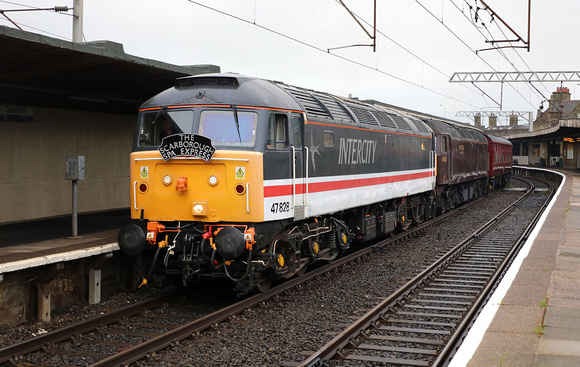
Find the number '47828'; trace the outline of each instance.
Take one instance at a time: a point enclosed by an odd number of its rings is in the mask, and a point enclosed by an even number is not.
[[[281,202],[279,203],[273,203],[270,210],[273,213],[278,213],[289,212],[290,210],[290,203],[288,202]]]

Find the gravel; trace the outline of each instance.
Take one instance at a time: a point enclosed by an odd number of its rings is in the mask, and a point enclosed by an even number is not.
[[[404,243],[397,243],[383,248],[350,265],[284,294],[253,309],[249,309],[229,320],[151,355],[146,359],[132,364],[138,366],[279,366],[287,362],[299,362],[305,359],[301,351],[318,349],[346,327],[357,317],[369,310],[457,243],[473,232],[522,193],[503,190],[490,195],[483,205],[464,210],[460,218],[453,219],[427,234],[416,237]],[[146,298],[156,292],[153,288],[132,293],[116,293],[97,305],[77,305],[64,309],[54,311],[50,322],[28,322],[0,333],[0,346],[5,346],[103,313]]]
[[[352,322],[354,317],[361,316],[460,241],[471,234],[522,193],[501,191],[489,197],[483,205],[465,210],[461,217],[450,221],[428,234],[384,248],[348,267],[341,267],[339,271],[311,282],[306,286],[286,293],[256,309],[247,310],[233,320],[221,323],[197,335],[184,340],[179,344],[153,354],[147,360],[136,362],[137,366],[182,366],[193,365],[216,366],[279,366],[288,362],[300,362],[306,358],[301,352],[307,350],[314,351],[330,340]]]

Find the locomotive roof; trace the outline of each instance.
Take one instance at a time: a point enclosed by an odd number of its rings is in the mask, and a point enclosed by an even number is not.
[[[296,110],[302,110],[302,108],[294,99],[273,83],[265,80],[231,73],[223,73],[219,74],[207,74],[196,76],[190,76],[176,79],[175,86],[156,95],[144,103],[141,108],[166,106],[222,104],[227,105],[241,105]]]
[[[400,131],[406,133],[431,135],[431,129],[424,122],[417,118],[383,106],[373,105],[356,100],[343,98],[329,94],[288,85],[280,82],[272,81],[230,73],[220,74],[209,74],[186,77],[176,79],[175,86],[156,95],[144,103],[140,108],[187,105],[203,105],[214,104],[251,106],[306,111],[308,121],[314,121],[332,123],[362,125],[366,128],[390,131]]]
[[[484,134],[479,130],[475,128],[470,127],[452,123],[446,122],[439,120],[426,120],[427,123],[435,132],[443,134],[449,134],[453,139],[473,141],[484,143],[487,143],[487,140]]]

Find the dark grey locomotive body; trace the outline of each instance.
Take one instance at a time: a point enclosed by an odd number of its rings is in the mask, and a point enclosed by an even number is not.
[[[142,253],[150,273],[181,274],[184,282],[210,277],[230,277],[241,292],[256,287],[263,289],[271,279],[288,277],[303,272],[311,262],[333,259],[354,240],[365,241],[421,222],[488,192],[489,155],[486,138],[481,132],[459,125],[433,120],[425,121],[393,109],[270,81],[233,74],[210,74],[177,79],[176,86],[153,97],[141,107],[132,156],[132,216],[139,224],[119,233],[120,247],[133,255],[149,245]],[[186,155],[166,160],[158,151],[162,135],[160,117],[174,126],[173,134],[190,139],[202,136],[215,144],[215,156],[207,161]],[[164,257],[164,265],[155,262]]]

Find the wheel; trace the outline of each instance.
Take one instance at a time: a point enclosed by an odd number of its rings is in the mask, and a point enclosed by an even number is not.
[[[307,265],[303,265],[295,274],[299,277],[303,276],[306,273],[307,269]]]
[[[339,255],[340,251],[338,248],[331,248],[323,254],[322,259],[323,260],[327,263],[332,263],[337,257]]]
[[[256,281],[256,286],[255,286],[258,292],[262,293],[266,292],[270,288],[272,281],[272,280],[265,272],[261,272]]]

